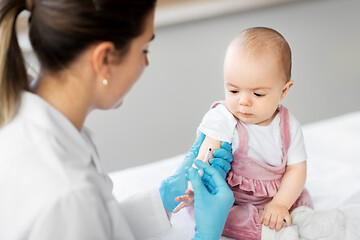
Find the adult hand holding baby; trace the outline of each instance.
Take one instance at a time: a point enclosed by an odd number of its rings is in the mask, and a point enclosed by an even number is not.
[[[195,231],[195,235],[193,239],[203,240],[204,239],[210,240],[215,239],[219,239],[221,235],[230,209],[234,202],[234,195],[218,171],[213,167],[199,160],[195,160],[195,164],[198,168],[203,169],[204,173],[208,176],[207,180],[199,176],[198,169],[192,168],[189,171],[188,178],[191,182],[194,190],[195,206],[194,205],[195,213],[195,220],[196,224]],[[213,188],[211,193],[205,185],[205,184],[210,178],[212,180]]]
[[[192,166],[193,162],[198,154],[199,149],[205,137],[203,134],[199,134],[196,139],[195,142],[186,156],[182,162],[173,175],[167,178],[161,182],[161,185],[159,190],[165,209],[172,212],[178,204],[175,200],[176,196],[184,195],[186,189],[188,185],[188,181],[186,180],[185,175],[188,169]]]
[[[167,178],[161,182],[161,185],[159,190],[164,206],[167,210],[172,212],[179,203],[180,202],[175,201],[176,197],[184,195],[188,187],[188,181],[185,177],[186,172],[192,165],[198,154],[201,145],[205,139],[205,135],[200,131],[195,141],[189,152],[186,156],[183,161],[173,175]],[[229,143],[223,142],[220,149],[215,150],[213,153],[214,158],[209,161],[210,165],[217,169],[221,177],[224,179],[227,173],[230,169],[230,164],[233,159],[231,146]],[[215,184],[211,178],[210,181],[205,181],[206,187],[213,188],[211,187]]]

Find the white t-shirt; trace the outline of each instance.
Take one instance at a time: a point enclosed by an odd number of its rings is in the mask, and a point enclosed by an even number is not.
[[[269,126],[261,126],[254,124],[246,124],[242,123],[248,134],[248,156],[266,163],[273,166],[279,166],[282,162],[282,147],[280,123],[280,114],[277,114]],[[232,147],[233,153],[239,148],[239,136],[236,128],[237,120],[227,108],[224,105],[220,104],[217,106],[209,110],[205,115],[198,128],[202,132],[207,136],[222,141],[232,143]],[[287,153],[288,160],[287,165],[299,163],[306,160],[307,158],[301,127],[299,123],[291,113],[289,113],[289,118],[291,141]]]

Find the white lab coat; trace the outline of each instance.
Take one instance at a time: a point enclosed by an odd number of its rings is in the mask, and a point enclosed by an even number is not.
[[[20,110],[12,122],[0,129],[0,240],[20,240],[24,239],[35,240],[71,240],[148,239],[170,228],[170,224],[157,189],[151,192],[141,193],[121,202],[117,202],[112,194],[112,183],[109,177],[101,170],[96,150],[88,130],[84,128],[81,133],[71,124],[69,120],[45,101],[36,95],[28,92],[23,92]]]

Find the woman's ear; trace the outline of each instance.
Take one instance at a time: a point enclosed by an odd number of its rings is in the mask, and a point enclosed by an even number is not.
[[[293,81],[291,80],[289,80],[285,85],[282,90],[281,99],[281,101],[285,98],[288,92],[293,85]]]
[[[97,75],[101,77],[102,78],[107,78],[110,73],[110,63],[111,53],[116,50],[115,49],[114,44],[111,42],[101,42],[95,46],[93,51],[91,60],[92,62],[93,68]]]

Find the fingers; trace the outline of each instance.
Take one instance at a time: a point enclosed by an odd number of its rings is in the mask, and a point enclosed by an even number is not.
[[[275,224],[275,231],[278,231],[276,232],[280,231],[283,226],[284,222],[283,218],[279,216],[278,216],[276,221]]]
[[[190,150],[186,155],[184,159],[184,161],[188,162],[191,161],[191,162],[197,157],[198,153],[195,151]]]
[[[271,215],[269,216],[268,225],[270,229],[274,229],[275,228],[277,224],[278,216],[274,215]]]
[[[206,163],[199,160],[195,160],[194,162],[196,166],[204,171],[204,175],[208,175],[211,180],[207,181],[213,183],[209,186],[214,186],[214,191],[208,190],[209,188],[205,187],[203,180],[198,173],[198,169],[192,168],[188,171],[188,178],[191,182],[195,193],[195,199],[197,196],[203,199],[208,199],[209,195],[217,196],[222,199],[222,204],[230,206],[234,203],[235,199],[233,193],[230,189],[225,181],[221,176],[217,170]]]
[[[222,142],[221,144],[221,148],[222,148],[230,152],[232,152],[232,145],[230,143],[226,142]]]
[[[271,215],[267,214],[264,212],[262,214],[261,221],[265,226],[269,226],[270,218]]]
[[[178,212],[183,208],[185,207],[185,203],[183,202],[181,202],[173,211],[173,213],[177,213]]]
[[[228,187],[226,183],[220,174],[216,169],[205,163],[199,160],[195,160],[194,162],[196,166],[203,169],[205,171],[203,172],[207,174],[212,178],[214,185],[215,189],[216,188],[224,186]]]
[[[265,222],[264,221],[264,211],[263,211],[260,216],[259,221],[261,223]]]
[[[190,150],[190,152],[195,153],[197,154],[195,155],[197,155],[201,145],[204,140],[206,136],[200,131],[199,131],[195,141]]]
[[[215,194],[217,193],[216,188],[212,185],[214,184],[209,183],[204,185],[206,186],[206,187],[210,193],[214,195]]]
[[[233,159],[230,143],[224,142],[222,144],[225,148],[218,149],[213,152],[213,154],[214,158],[210,159],[209,162],[211,165],[212,166],[218,170],[221,176],[225,179],[226,176],[228,172],[231,168],[231,163]]]
[[[194,193],[193,190],[189,189],[184,192],[188,195],[186,196],[189,196],[190,198],[193,197],[194,197]]]
[[[220,168],[225,172],[225,176],[230,169],[231,169],[231,165],[228,161],[221,158],[213,158],[209,160],[210,165],[216,168]]]
[[[189,196],[187,195],[181,195],[183,196],[179,196],[175,198],[175,201],[180,202],[186,202],[189,198]]]
[[[269,227],[270,229],[274,229],[276,225],[277,220],[277,216],[271,215],[269,221]]]
[[[179,196],[175,198],[175,201],[180,202],[182,202],[176,206],[173,211],[175,213],[176,213],[181,210],[181,209],[185,207],[192,206],[194,203],[194,192],[190,189],[189,189],[184,192],[188,195],[185,195]]]
[[[262,222],[263,222],[264,225],[269,227],[270,229],[274,229],[274,228],[276,224],[277,216],[273,215],[270,213],[266,211],[263,211],[263,212],[260,217],[259,221]]]
[[[290,215],[286,215],[284,218],[286,222],[286,227],[291,226],[292,222],[291,221],[291,216]]]
[[[211,176],[205,173],[202,177],[203,182],[206,187],[211,194],[216,194],[215,184]]]
[[[222,145],[222,148],[214,150],[213,154],[214,158],[221,158],[229,162],[229,163],[232,162],[233,159],[231,146],[230,144],[226,142],[222,142],[221,147]],[[224,147],[225,145],[225,149]]]
[[[291,218],[289,214],[289,216],[281,217],[280,215],[272,214],[267,214],[264,212],[263,212],[260,217],[259,220],[261,222],[266,226],[267,226],[271,229],[275,229],[277,232],[281,230],[284,225],[289,226],[291,225]],[[284,219],[287,222],[285,223],[284,224]]]
[[[192,168],[190,168],[187,176],[192,185],[194,192],[207,192],[207,190],[203,183],[201,178],[198,173],[198,169]],[[201,162],[203,161],[197,160],[195,161],[198,162],[198,161],[206,165],[206,166],[210,166],[208,164]]]
[[[179,202],[183,202],[185,207],[190,206],[193,204],[194,200],[193,196],[194,197],[193,191],[192,194],[190,191],[190,195],[185,195],[176,197],[175,200],[175,201]]]
[[[212,165],[219,173],[223,179],[225,179],[227,174],[227,173],[224,169],[217,165]]]

